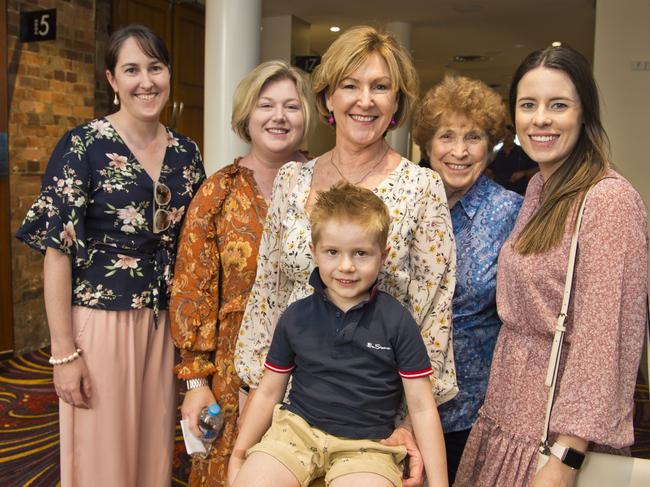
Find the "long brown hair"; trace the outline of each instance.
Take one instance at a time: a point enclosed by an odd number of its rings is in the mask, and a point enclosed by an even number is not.
[[[518,237],[514,248],[521,254],[543,253],[560,244],[564,233],[567,219],[588,189],[605,176],[609,166],[609,142],[601,122],[598,92],[589,62],[581,53],[566,45],[545,48],[529,54],[515,72],[510,88],[509,101],[512,120],[515,120],[518,85],[525,74],[538,67],[561,70],[570,78],[575,87],[579,97],[582,111],[582,127],[577,141],[566,161],[545,181],[542,201],[540,207]]]

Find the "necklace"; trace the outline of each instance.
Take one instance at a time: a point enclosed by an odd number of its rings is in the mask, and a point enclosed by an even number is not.
[[[334,168],[342,179],[347,181],[354,185],[357,185],[364,181],[383,161],[391,146],[385,143],[386,147],[381,156],[373,166],[359,179],[355,181],[351,181],[346,177],[343,174],[337,165],[334,163],[333,159],[335,148],[331,153],[329,161]]]

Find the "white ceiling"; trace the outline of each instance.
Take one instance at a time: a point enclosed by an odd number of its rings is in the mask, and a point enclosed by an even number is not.
[[[509,81],[513,71],[527,53],[556,41],[568,42],[592,60],[595,17],[595,0],[263,0],[263,17],[293,14],[311,24],[311,51],[321,55],[338,34],[329,31],[329,26],[338,25],[342,30],[358,24],[382,26],[388,22],[407,22],[411,24],[411,52],[417,69],[420,74],[422,90],[426,90],[441,79],[445,72],[452,72],[481,79],[496,88],[505,98]],[[488,61],[473,63],[460,63],[452,61],[455,55],[479,55],[488,57]]]

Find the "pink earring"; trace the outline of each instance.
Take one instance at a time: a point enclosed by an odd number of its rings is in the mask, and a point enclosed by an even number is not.
[[[330,126],[334,126],[335,124],[335,119],[333,113],[334,112],[330,112],[328,119],[328,122]]]
[[[395,126],[397,123],[394,116],[392,116],[390,122],[390,126]]]

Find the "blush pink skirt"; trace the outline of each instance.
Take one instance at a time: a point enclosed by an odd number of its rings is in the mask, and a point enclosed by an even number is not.
[[[61,487],[144,487],[170,487],[176,405],[175,379],[173,373],[174,350],[170,335],[167,311],[160,311],[158,327],[154,328],[153,311],[147,308],[136,310],[110,311],[74,306],[72,310],[73,331],[76,345],[83,350],[82,357],[89,371],[92,390],[89,409],[75,408],[59,400],[60,412]]]

